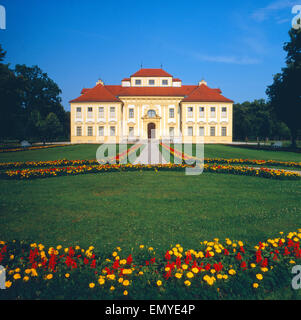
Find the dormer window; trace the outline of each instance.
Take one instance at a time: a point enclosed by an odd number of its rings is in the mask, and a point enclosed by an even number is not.
[[[168,85],[168,80],[162,80],[162,85]]]
[[[135,81],[135,85],[141,85],[141,80],[140,79],[136,79]]]
[[[155,84],[155,80],[154,79],[150,79],[149,81],[149,85],[153,86]]]

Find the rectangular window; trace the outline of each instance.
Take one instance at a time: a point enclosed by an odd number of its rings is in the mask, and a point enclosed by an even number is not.
[[[199,127],[199,136],[204,136],[204,127]]]
[[[162,85],[168,85],[168,80],[162,80]]]
[[[110,136],[115,136],[115,126],[110,126]]]
[[[134,127],[129,127],[129,137],[133,137],[134,135]]]
[[[81,112],[81,107],[77,107],[76,110],[76,118],[81,118],[82,117]]]
[[[87,131],[87,135],[89,136],[93,136],[93,127],[92,126],[88,126]]]
[[[188,136],[193,136],[193,127],[189,126],[191,127],[188,127]]]
[[[150,81],[149,79],[149,85],[154,85],[155,84],[155,80],[151,79]]]
[[[82,136],[82,128],[83,127],[79,126],[77,127],[76,128],[76,135],[78,136]]]
[[[115,107],[110,107],[110,118],[115,118],[116,114],[115,116]]]
[[[200,107],[199,110],[199,118],[205,118],[204,107]]]
[[[175,132],[174,127],[170,127],[169,130],[169,135],[170,137],[174,137],[174,130]]]
[[[228,117],[227,116],[227,108],[226,107],[222,107],[221,117],[224,118]]]
[[[169,118],[174,118],[174,109],[172,108],[170,109],[169,110]]]
[[[215,136],[215,127],[210,127],[210,136]]]
[[[100,126],[98,127],[99,135],[100,136],[104,136],[104,126]]]
[[[135,81],[135,85],[141,85],[141,80],[140,79],[136,79]]]
[[[221,130],[221,135],[223,136],[227,136],[227,127],[222,127]]]
[[[88,107],[88,118],[91,118],[89,119],[93,118],[93,108],[92,107]]]
[[[187,109],[188,113],[187,111],[187,117],[189,118],[193,118],[193,107],[188,107]]]
[[[216,108],[215,107],[211,107],[210,110],[210,116],[211,118],[215,118],[216,116]]]
[[[103,117],[104,119],[104,107],[99,107],[99,111],[98,118],[102,119]]]
[[[134,118],[134,110],[135,109],[131,108],[129,110],[129,117],[130,119]]]

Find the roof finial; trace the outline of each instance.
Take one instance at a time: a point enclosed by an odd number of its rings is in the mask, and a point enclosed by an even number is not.
[[[140,67],[141,65],[141,70],[143,67],[142,61]]]
[[[160,68],[163,69],[163,64],[161,62]]]

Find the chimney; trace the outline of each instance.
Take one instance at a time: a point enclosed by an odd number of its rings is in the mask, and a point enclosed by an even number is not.
[[[96,85],[100,85],[98,84],[104,85],[104,83],[100,78],[96,83]]]
[[[207,83],[204,79],[199,82],[199,86],[203,85],[207,85]]]

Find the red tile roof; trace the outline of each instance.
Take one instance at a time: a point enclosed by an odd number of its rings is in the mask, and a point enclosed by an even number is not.
[[[111,93],[104,85],[100,84],[99,84],[95,86],[95,87],[84,92],[82,95],[75,99],[70,101],[71,102],[100,102],[98,101],[105,102],[121,102],[118,98]]]
[[[123,79],[121,80],[123,81],[130,81],[130,78],[125,78]]]
[[[176,82],[181,82],[183,80],[177,79],[179,78],[175,78],[171,81]]]
[[[81,92],[81,94],[83,94],[87,92],[87,91],[91,89],[87,88],[83,88]]]
[[[162,69],[149,69],[143,68],[145,69],[141,69],[132,75],[130,76],[133,77],[172,77],[172,75],[171,75]]]
[[[204,84],[200,85],[184,85],[180,87],[124,87],[120,85],[107,85],[98,84],[94,88],[82,90],[82,95],[75,99],[70,101],[71,102],[122,102],[118,97],[135,96],[164,96],[183,97],[183,102],[233,102],[233,101],[223,96],[220,89],[213,89]]]
[[[207,86],[207,85],[203,84],[199,86],[186,97],[181,101],[184,102],[233,102],[233,101],[221,95],[221,90],[219,89],[212,89]]]

